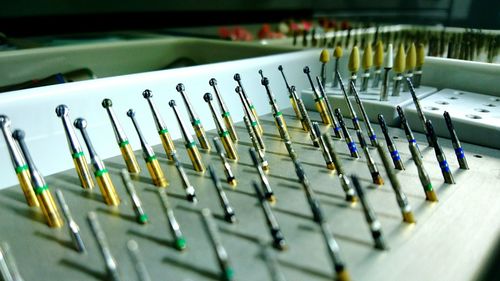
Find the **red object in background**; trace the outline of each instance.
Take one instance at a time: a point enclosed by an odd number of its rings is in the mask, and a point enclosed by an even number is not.
[[[263,24],[261,28],[258,33],[258,38],[261,39],[276,39],[283,38],[286,36],[280,32],[273,32],[270,25],[268,24]]]
[[[249,31],[244,28],[240,27],[234,27],[231,31],[231,28],[225,27],[220,27],[219,30],[219,36],[220,38],[234,41],[249,41],[253,40],[253,36],[252,35]]]
[[[350,29],[351,27],[350,23],[347,21],[345,20],[341,22],[341,29],[344,30]]]

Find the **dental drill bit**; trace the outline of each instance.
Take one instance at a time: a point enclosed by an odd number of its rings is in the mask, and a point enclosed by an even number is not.
[[[74,220],[68,205],[61,190],[57,189],[55,192],[58,203],[62,211],[63,216],[68,226],[68,229],[70,233],[73,244],[78,252],[82,253],[86,251],[86,248],[80,233],[80,229],[78,225],[75,220]]]
[[[228,184],[232,186],[236,186],[237,182],[235,177],[232,171],[231,167],[226,159],[226,156],[222,149],[222,147],[220,143],[221,142],[219,138],[215,137],[213,139],[213,143],[215,148],[218,155],[221,160],[227,180]]]
[[[55,110],[57,116],[61,118],[62,122],[65,132],[68,144],[75,168],[79,178],[82,188],[90,190],[94,187],[94,182],[92,178],[90,170],[85,156],[79,141],[77,137],[71,121],[69,115],[69,108],[65,105],[58,105]]]
[[[412,99],[416,109],[418,115],[421,122],[423,126],[424,132],[426,136],[429,146],[433,147],[433,142],[429,131],[428,130],[426,123],[427,123],[427,120],[421,108],[419,99],[416,94],[412,81],[409,79],[405,79],[408,84],[410,93],[411,93]]]
[[[1,246],[0,247],[0,276],[2,281],[14,281],[14,277],[13,277],[6,260],[5,255]]]
[[[174,245],[177,250],[181,251],[186,249],[187,245],[186,240],[180,228],[180,226],[174,214],[173,209],[168,201],[167,194],[165,189],[158,189],[158,192],[164,213],[165,213],[170,230],[174,239]]]
[[[414,216],[411,206],[406,195],[401,188],[399,181],[391,166],[383,147],[382,143],[378,143],[377,150],[381,159],[387,174],[393,190],[395,194],[398,205],[402,214],[403,221],[407,223],[416,223]]]
[[[445,183],[451,184],[455,184],[455,181],[450,169],[444,153],[438,141],[437,135],[436,135],[431,121],[427,119],[426,124],[426,126],[429,133],[431,137],[433,143],[435,154],[445,181]]]
[[[320,74],[321,78],[321,83],[322,85],[326,85],[326,66],[328,63],[330,59],[328,50],[327,49],[323,49],[321,52],[319,60],[321,63],[321,70]]]
[[[384,47],[382,41],[378,40],[375,46],[375,50],[374,54],[373,63],[375,67],[374,71],[374,75],[372,83],[372,88],[378,88],[380,83],[381,73],[382,68],[384,59]]]
[[[370,43],[367,43],[364,50],[362,58],[362,66],[363,70],[361,87],[360,90],[362,92],[366,92],[368,88],[368,85],[370,77],[370,70],[373,64],[373,59],[372,48]]]
[[[110,177],[109,173],[100,157],[97,154],[92,144],[89,136],[86,129],[87,125],[87,121],[82,118],[77,118],[74,122],[74,126],[79,129],[86,145],[91,159],[91,163],[93,168],[95,177],[105,202],[107,205],[116,206],[120,205],[120,199],[117,193],[114,185]]]
[[[125,169],[122,169],[120,172],[121,178],[123,183],[130,198],[136,218],[136,221],[140,224],[145,224],[149,222],[149,219],[142,206],[142,203],[136,191],[134,184],[131,179],[129,172]]]
[[[282,76],[289,94],[289,99],[296,116],[301,122],[304,129],[305,130],[307,130],[302,122],[303,117],[302,116],[297,106],[297,95],[292,93],[292,90],[286,78],[282,65],[279,65],[278,68]]]
[[[359,155],[355,142],[352,139],[349,133],[345,123],[343,119],[342,114],[339,107],[338,109],[335,109],[335,114],[341,126],[345,141],[347,145],[350,152],[351,157],[356,158],[360,158]]]
[[[416,54],[416,48],[414,43],[412,42],[407,52],[406,57],[406,64],[405,62],[406,72],[404,76],[406,80],[407,79],[413,80],[414,73],[413,75],[413,73],[416,66],[417,55]],[[409,88],[407,83],[403,83],[403,91],[407,92],[408,90],[409,92]]]
[[[204,172],[205,168],[203,163],[198,149],[192,137],[188,132],[183,122],[177,109],[175,100],[170,100],[169,105],[173,110],[177,120],[184,139],[186,149],[195,171]]]
[[[401,87],[401,83],[403,78],[403,73],[405,69],[405,61],[406,57],[403,44],[401,43],[396,54],[395,59],[393,70],[395,74],[393,78],[393,83],[392,96],[400,96]]]
[[[359,71],[360,62],[358,61],[360,60],[359,55],[359,50],[357,46],[354,46],[349,57],[348,66],[348,68],[351,74],[350,78],[350,82],[353,82],[354,85],[356,85],[357,76],[357,72]],[[349,95],[352,95],[352,89],[350,85],[349,88]],[[351,83],[348,84],[351,85]]]
[[[403,163],[396,146],[392,140],[389,134],[387,126],[384,118],[382,114],[378,114],[378,118],[380,126],[385,138],[387,146],[391,156],[393,162],[396,169],[401,170],[405,170]]]
[[[276,198],[273,191],[271,187],[268,179],[265,175],[263,171],[262,167],[258,160],[256,151],[252,148],[249,148],[249,151],[253,164],[259,175],[261,185],[264,189],[264,197],[273,204],[276,200]]]
[[[339,61],[343,54],[343,50],[340,44],[338,44],[334,49],[333,54],[334,59],[335,57],[335,65],[333,75],[333,82],[332,87],[337,89],[338,83],[336,72],[337,74],[339,67]]]
[[[315,133],[318,137],[319,142],[323,157],[325,161],[326,165],[326,167],[330,170],[335,170],[335,166],[333,163],[333,161],[329,152],[324,142],[323,137],[322,137],[320,128],[317,122],[313,122],[313,128],[315,132]]]
[[[313,144],[313,146],[318,147],[320,147],[319,141],[317,136],[312,127],[312,123],[306,108],[302,100],[303,99],[298,99],[298,107],[301,113],[304,118],[305,123],[308,128],[308,132],[311,140]]]
[[[8,243],[4,242],[0,243],[0,256],[2,256],[0,259],[3,259],[2,264],[2,269],[0,270],[2,274],[6,274],[2,277],[4,277],[4,281],[10,281],[8,280],[17,281],[24,281],[20,273],[17,265]]]
[[[136,175],[140,173],[140,167],[138,163],[133,150],[126,135],[116,117],[112,108],[112,101],[109,99],[105,99],[102,101],[102,105],[106,110],[110,119],[115,135],[117,141],[121,151],[122,156],[126,164],[128,170],[132,175]]]
[[[374,130],[373,129],[369,119],[369,117],[366,111],[355,87],[353,87],[353,95],[355,99],[355,101],[358,106],[363,118],[368,134],[370,141],[372,146],[376,146],[378,144],[378,140]]]
[[[360,145],[365,155],[365,157],[367,161],[367,165],[371,175],[373,184],[382,185],[384,184],[383,178],[381,176],[377,166],[371,155],[361,131],[356,131],[358,138],[360,142]]]
[[[421,84],[421,79],[423,71],[422,72],[424,62],[425,60],[425,47],[423,43],[419,43],[417,46],[416,53],[416,68],[414,74],[414,80],[413,78],[415,88],[419,88]]]
[[[220,139],[226,152],[226,154],[229,159],[237,161],[238,159],[238,155],[232,140],[228,131],[223,127],[218,115],[212,102],[213,99],[211,93],[205,93],[203,97],[204,100],[208,105],[212,114]]]
[[[41,209],[44,216],[49,227],[54,228],[58,228],[63,227],[64,223],[60,215],[60,211],[55,203],[51,193],[47,184],[44,178],[38,170],[33,161],[25,141],[25,132],[21,130],[15,130],[12,135],[12,136],[17,142],[23,155],[29,170],[31,177],[32,185]]]
[[[424,167],[423,162],[418,149],[416,143],[410,142],[409,145],[409,149],[411,153],[414,162],[417,168],[419,179],[424,190],[426,196],[426,200],[433,202],[438,201],[437,195],[433,188],[429,175]]]
[[[227,281],[231,281],[235,280],[234,275],[234,271],[228,256],[227,252],[221,242],[219,233],[218,228],[214,220],[211,212],[209,208],[204,208],[201,212],[201,218],[205,229],[207,233],[214,251],[216,255],[219,267],[220,267],[222,280]]]
[[[145,89],[142,94],[147,101],[150,107],[153,118],[165,152],[169,160],[173,160],[171,157],[172,152],[176,151],[172,138],[169,131],[156,106],[152,99],[153,95],[151,90]]]
[[[453,147],[454,147],[455,154],[460,167],[460,169],[469,169],[469,167],[462,147],[455,130],[449,113],[446,110],[443,115],[448,129],[449,131]]]
[[[217,81],[214,77],[209,80],[209,85],[213,87],[214,92],[218,102],[220,111],[222,112],[221,117],[223,118],[227,131],[228,131],[233,142],[237,142],[238,138],[232,117],[231,116],[229,110],[226,105],[219,90],[217,85]]]
[[[359,120],[353,106],[347,93],[342,79],[340,75],[340,73],[337,73],[340,86],[342,92],[344,96],[344,99],[348,107],[351,118],[353,124],[354,130],[359,131],[357,130],[361,131],[361,127],[359,123]],[[351,79],[350,84],[351,93],[352,93],[356,92],[354,83]]]
[[[313,216],[313,221],[320,224],[324,221],[324,217],[323,212],[321,208],[319,200],[317,199],[313,189],[312,188],[303,168],[297,158],[293,160],[295,171],[300,183],[302,184],[304,192],[312,214]]]
[[[275,255],[273,255],[272,251],[268,246],[267,248],[267,244],[262,241],[259,242],[263,258],[265,263],[267,267],[272,281],[285,281],[287,280],[284,275],[282,271],[280,270],[278,262]]]
[[[250,111],[253,118],[248,117],[252,120],[252,122],[256,121],[259,131],[259,135],[263,136],[262,135],[264,131],[260,121],[255,107],[248,97],[242,83],[240,74],[236,73],[233,77],[233,78],[237,83],[240,90],[241,91],[242,101],[248,110]]]
[[[323,97],[319,95],[319,94],[315,87],[312,79],[310,75],[310,70],[308,66],[307,66],[303,68],[303,71],[306,75],[310,84],[312,92],[313,92],[314,96],[315,105],[317,110],[321,117],[322,121],[325,125],[329,125],[332,124],[332,120],[331,120],[329,115],[328,114],[325,102]]]
[[[309,127],[308,127],[306,118],[308,118],[308,116],[304,116],[302,113],[303,109],[302,111],[299,107],[299,102],[301,102],[301,100],[298,95],[296,91],[296,87],[295,86],[291,86],[290,90],[291,96],[292,96],[295,103],[298,111],[298,115],[297,115],[301,123],[303,130],[307,132],[309,131]]]
[[[280,119],[280,121],[282,125],[282,127],[286,132],[288,135],[288,131],[285,120],[278,106],[275,98],[274,95],[271,90],[269,85],[269,81],[267,77],[263,77],[261,80],[261,84],[264,86],[269,100],[269,104],[271,105],[273,116],[276,119]],[[280,128],[276,122],[277,129],[280,130]]]
[[[323,138],[325,141],[326,146],[331,156],[336,169],[337,174],[342,188],[346,196],[344,200],[351,202],[355,202],[357,199],[355,194],[355,190],[350,186],[350,182],[347,175],[344,171],[342,163],[339,158],[334,148],[332,141],[324,133]]]
[[[334,237],[329,225],[325,220],[320,225],[321,232],[326,245],[328,250],[328,253],[332,262],[334,269],[336,273],[336,279],[340,281],[351,281],[350,275],[346,268],[346,266],[341,255],[339,246]]]
[[[274,214],[268,201],[264,197],[260,189],[259,185],[256,181],[252,181],[252,185],[254,189],[259,203],[264,213],[269,230],[273,239],[273,247],[277,249],[282,251],[288,248],[286,241],[276,218]]]
[[[200,119],[196,113],[185,92],[185,86],[181,83],[176,85],[176,89],[181,95],[185,104],[188,113],[190,118],[191,124],[194,130],[199,142],[202,149],[206,150],[210,150],[210,145],[207,136]]]
[[[216,189],[219,199],[222,209],[223,207],[224,213],[224,218],[227,222],[232,223],[236,223],[236,219],[234,210],[230,205],[229,201],[224,191],[219,179],[216,174],[215,170],[212,165],[209,165],[208,169],[214,186]]]
[[[189,179],[182,165],[179,161],[176,152],[172,152],[171,156],[173,160],[180,177],[186,194],[186,199],[190,202],[195,203],[198,201],[196,195],[194,186],[190,183]]]
[[[334,132],[335,137],[339,139],[343,138],[342,137],[341,130],[339,125],[335,118],[334,113],[331,106],[327,95],[323,85],[320,81],[320,80],[318,76],[316,76],[316,80],[318,85],[319,91],[320,96],[323,97],[323,100],[326,106],[327,112],[329,117],[332,122],[332,128]]]
[[[374,241],[374,248],[381,250],[385,250],[387,247],[384,239],[382,233],[381,222],[377,219],[376,215],[368,201],[365,197],[364,192],[359,181],[357,176],[353,175],[352,174],[351,179],[362,206],[364,215],[370,229],[371,234]]]
[[[248,118],[251,123],[252,127],[255,128],[256,135],[260,137],[264,136],[263,135],[263,131],[261,127],[254,114],[250,108],[247,103],[243,92],[240,86],[235,87],[235,91],[239,96],[241,100],[243,107],[244,111],[244,115]]]
[[[99,249],[104,260],[107,272],[107,276],[113,281],[118,281],[122,280],[118,271],[117,263],[111,252],[111,250],[107,241],[106,235],[102,229],[95,212],[92,211],[88,213],[87,217],[89,225],[98,245]]]
[[[255,131],[255,128],[251,126],[250,121],[249,121],[247,116],[244,116],[243,119],[245,125],[250,138],[252,142],[253,147],[256,151],[263,169],[265,172],[269,171],[269,164],[265,156],[264,150],[259,143],[258,138],[258,136]]]
[[[135,117],[136,113],[132,108],[127,111],[127,115],[131,120],[137,133],[138,137],[140,141],[143,152],[143,157],[146,163],[147,168],[152,180],[153,184],[158,187],[167,187],[169,184],[167,179],[162,169],[155,153],[151,146],[147,142],[144,137],[141,131],[137,121]]]
[[[127,249],[137,275],[139,281],[150,281],[152,280],[148,272],[145,264],[139,250],[138,243],[134,240],[129,240],[127,243]]]
[[[387,53],[384,60],[384,73],[383,80],[380,93],[380,101],[388,101],[389,76],[389,72],[393,67],[393,45],[389,44],[387,48]]]
[[[403,109],[399,106],[397,106],[396,109],[398,113],[400,120],[401,123],[405,132],[405,134],[410,146],[411,146],[412,142],[415,146],[416,151],[419,158],[423,158],[421,152],[412,132],[405,115]]]
[[[13,138],[12,139],[11,123],[10,119],[4,115],[0,115],[0,126],[5,139],[5,142],[9,151],[13,166],[26,201],[29,207],[30,206],[36,207],[40,206],[32,184],[29,168],[23,155],[19,147]]]

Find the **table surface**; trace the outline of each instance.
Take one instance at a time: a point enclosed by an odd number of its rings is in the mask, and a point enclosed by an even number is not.
[[[167,190],[177,218],[187,240],[187,249],[181,253],[172,246],[173,239],[160,204],[157,188],[152,185],[139,150],[135,152],[143,169],[135,185],[151,222],[144,226],[136,223],[130,200],[119,176],[119,170],[126,167],[121,157],[107,158],[105,162],[122,201],[122,205],[116,208],[105,206],[97,187],[90,195],[81,189],[75,170],[69,170],[46,178],[53,194],[56,189],[61,189],[81,230],[88,252],[82,255],[74,251],[66,227],[59,229],[48,229],[39,209],[27,207],[19,187],[11,187],[0,192],[0,240],[8,242],[25,280],[106,280],[104,263],[86,220],[88,211],[96,211],[118,265],[123,280],[137,280],[126,249],[126,241],[136,239],[152,280],[218,280],[220,271],[199,214],[200,209],[207,207],[212,210],[225,247],[233,264],[237,280],[271,280],[270,275],[262,254],[262,241],[269,246],[287,280],[331,280],[335,276],[319,228],[314,222],[303,191],[297,180],[292,163],[279,136],[271,115],[261,116],[270,170],[267,175],[277,198],[276,204],[272,207],[289,245],[289,250],[279,252],[270,247],[270,235],[250,182],[259,178],[248,154],[251,143],[242,122],[236,124],[240,140],[237,145],[240,161],[230,163],[238,181],[237,188],[232,188],[224,181],[223,186],[236,213],[237,224],[230,224],[221,219],[223,212],[208,172],[198,173],[193,170],[181,140],[175,141],[179,156],[196,191],[199,201],[196,205],[186,201],[177,171],[160,146],[154,148],[170,183]],[[348,174],[357,174],[380,221],[389,250],[381,251],[373,248],[372,240],[359,203],[351,204],[345,201],[337,175],[326,168],[320,151],[311,144],[308,134],[304,132],[290,109],[285,109],[284,113],[294,146],[317,195],[353,280],[474,280],[487,260],[491,249],[498,239],[500,227],[500,203],[500,151],[475,145],[462,144],[471,170],[459,170],[450,141],[446,139],[440,139],[457,183],[453,185],[444,184],[433,150],[427,146],[424,135],[415,134],[424,156],[424,163],[439,197],[439,203],[426,202],[402,129],[393,128],[389,129],[407,169],[396,173],[416,215],[417,224],[404,224],[396,200],[375,148],[370,150],[386,182],[383,186],[376,188],[372,185],[364,157],[356,160],[349,157],[347,146],[343,140],[335,140],[334,144]],[[203,162],[216,166],[219,177],[224,178],[221,162],[214,151],[202,152]],[[38,166],[58,159],[34,159]],[[311,112],[312,119],[320,120],[319,115]],[[380,139],[381,135],[378,125],[374,125]],[[217,136],[214,131],[209,131],[209,137]]]

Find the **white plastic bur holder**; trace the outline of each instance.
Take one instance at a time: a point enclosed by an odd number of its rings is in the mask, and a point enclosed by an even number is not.
[[[444,111],[449,112],[460,141],[482,145],[500,149],[500,97],[474,93],[450,89],[442,89],[436,93],[420,100],[421,107],[426,117],[434,123],[435,130],[438,135],[442,137],[450,138],[443,115]],[[410,104],[405,109],[408,121],[413,129],[422,132],[423,130],[414,105]]]
[[[389,126],[396,126],[400,123],[396,109],[397,106],[403,107],[413,104],[410,92],[400,92],[399,96],[388,95],[389,101],[380,101],[380,87],[377,88],[370,88],[365,92],[357,92],[362,101],[368,116],[371,122],[378,122],[377,117],[379,113],[386,117],[386,121]],[[340,108],[342,112],[347,113],[349,109],[340,87],[332,88],[330,83],[325,89],[326,93],[333,108]],[[302,91],[302,98],[307,108],[307,109],[314,110],[314,99],[311,87]],[[422,99],[436,92],[438,90],[434,87],[422,86],[416,90],[417,98]],[[351,103],[355,104],[356,102],[354,96],[349,96]],[[359,82],[357,86],[357,90],[360,88]],[[363,119],[361,115],[358,118]]]

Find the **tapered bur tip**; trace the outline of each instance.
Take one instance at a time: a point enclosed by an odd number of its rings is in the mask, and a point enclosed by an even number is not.
[[[359,70],[360,62],[359,50],[357,46],[354,46],[350,55],[348,64],[348,68],[350,72],[356,72]]]
[[[104,99],[102,102],[102,106],[105,108],[107,108],[112,107],[112,101],[109,99]]]
[[[372,67],[373,63],[373,58],[372,49],[370,44],[367,44],[367,45],[365,48],[362,59],[362,66],[364,70],[368,70]]]
[[[425,47],[423,43],[419,43],[416,50],[416,65],[417,67],[421,67],[424,63],[425,57]]]
[[[382,67],[384,60],[384,47],[382,41],[378,40],[375,47],[374,60],[374,66],[378,68]]]
[[[330,58],[329,53],[327,49],[323,49],[321,52],[320,57],[319,59],[321,63],[328,63]]]
[[[386,55],[384,59],[384,68],[389,68],[389,69],[393,67],[393,46],[394,45],[390,44],[388,46]]]
[[[341,46],[336,46],[333,53],[334,58],[338,59],[342,57],[343,55],[343,50]]]
[[[397,52],[395,58],[394,66],[393,70],[397,73],[402,73],[405,69],[405,53],[403,44],[400,44]]]
[[[416,62],[417,58],[416,53],[416,48],[414,43],[412,43],[409,48],[406,57],[406,70],[413,70],[416,66]]]

